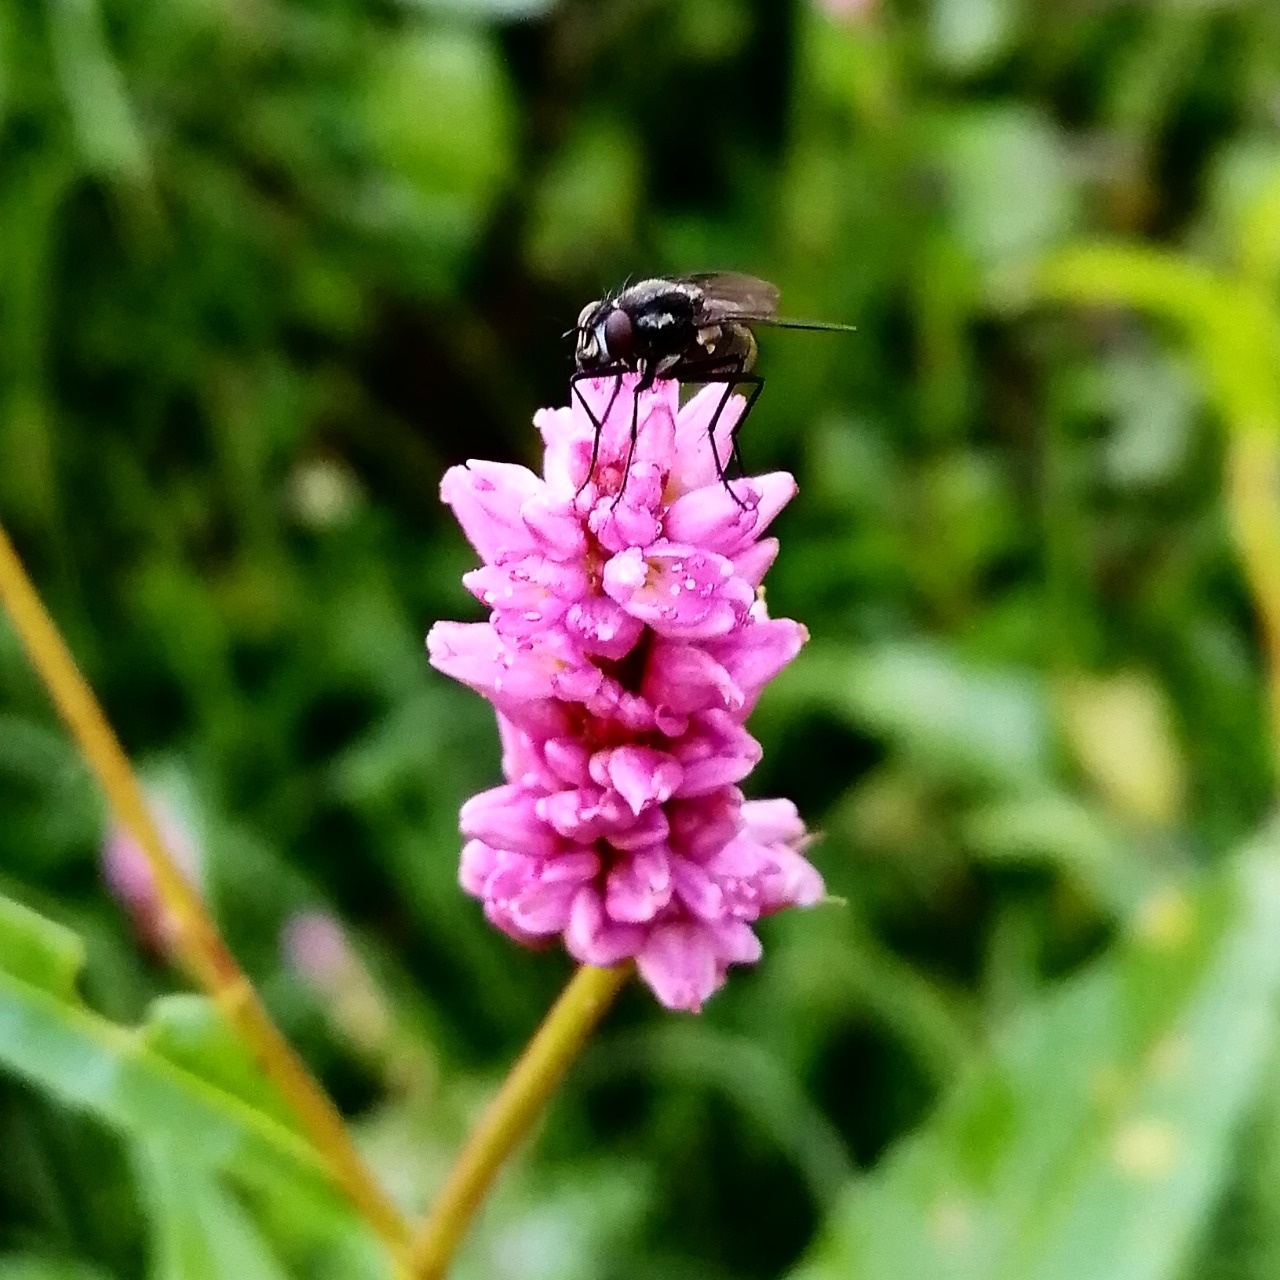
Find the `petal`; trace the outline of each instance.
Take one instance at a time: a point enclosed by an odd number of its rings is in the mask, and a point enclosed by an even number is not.
[[[719,920],[723,916],[725,909],[724,895],[720,887],[703,868],[696,863],[682,857],[672,857],[671,862],[671,878],[676,892],[692,914],[704,920],[711,921]]]
[[[615,601],[603,596],[593,596],[580,600],[569,607],[564,620],[565,627],[587,653],[613,661],[622,659],[633,649],[643,633],[643,623],[627,614]]]
[[[798,493],[798,485],[793,475],[780,471],[752,477],[751,482],[758,494],[757,517],[755,536],[759,536],[773,521],[782,510]]]
[[[741,505],[723,484],[717,483],[696,489],[677,498],[666,511],[663,527],[666,537],[674,542],[691,544],[728,556],[736,555],[753,540],[758,521],[755,492],[743,499],[747,505]]]
[[[568,925],[572,903],[580,887],[577,882],[547,881],[539,879],[531,882],[526,889],[510,901],[510,917],[517,927],[533,935],[544,935],[562,932]]]
[[[636,961],[640,975],[665,1007],[698,1012],[705,1001],[723,982],[723,973],[710,938],[704,928],[696,924],[680,922],[659,926],[651,932]]]
[[[459,875],[459,883],[464,890],[474,897],[485,897],[485,887],[496,868],[498,857],[497,852],[479,840],[471,840],[463,848],[460,860]]]
[[[709,934],[718,959],[725,964],[747,964],[757,962],[761,957],[763,949],[758,938],[747,923],[736,920],[728,920],[709,927]]]
[[[733,561],[735,574],[754,587],[759,587],[779,553],[779,541],[775,538],[765,538],[735,556]]]
[[[641,685],[641,693],[651,703],[679,714],[687,714],[713,707],[736,711],[745,704],[746,696],[727,669],[702,647],[659,639],[652,644]]]
[[[732,434],[745,407],[745,398],[739,395],[731,396],[720,411],[719,406],[723,396],[723,387],[710,383],[692,397],[680,410],[675,422],[676,473],[680,490],[685,491],[719,482],[723,466],[718,470],[714,461],[717,454],[722,464],[727,463],[732,454]],[[711,422],[719,410],[719,416],[715,420],[716,448],[714,454],[709,441]]]
[[[446,472],[441,483],[441,498],[454,512],[468,539],[486,562],[491,562],[504,552],[521,554],[534,549],[534,541],[520,519],[520,509],[523,503],[543,489],[543,482],[529,469],[517,465],[472,460],[464,467],[454,466]]]
[[[557,693],[556,678],[572,669],[573,656],[567,650],[567,641],[559,649],[549,644],[535,645],[503,638],[489,623],[469,623],[437,622],[427,636],[428,659],[436,669],[460,681],[496,703],[535,701],[552,697]]]
[[[607,877],[605,905],[607,915],[613,920],[628,923],[643,923],[653,919],[670,901],[672,892],[671,868],[666,852],[661,846],[638,851],[616,865]]]
[[[633,820],[633,815],[616,794],[593,786],[556,792],[539,798],[535,806],[538,817],[566,838],[582,844],[590,843],[616,830],[625,830]]]
[[[654,805],[647,808],[639,816],[632,816],[628,810],[628,822],[605,835],[609,845],[616,850],[627,853],[661,843],[666,844],[671,829],[663,806]]]
[[[612,921],[607,917],[598,891],[590,886],[580,889],[572,904],[569,922],[564,934],[566,948],[575,959],[582,963],[605,967],[612,966],[636,955],[644,944],[647,936],[644,927]]]
[[[781,843],[794,845],[806,838],[807,830],[794,803],[786,799],[770,799],[746,802],[742,807],[742,815],[746,832],[750,838],[766,845]]]
[[[625,484],[619,497],[610,497],[623,482],[622,471],[618,470],[616,477],[602,486],[605,495],[597,501],[588,519],[588,526],[601,545],[611,552],[621,552],[628,548],[649,546],[660,537],[662,530],[661,513],[666,473],[651,463],[634,462],[626,473]]]
[[[729,674],[734,683],[745,693],[748,705],[752,703],[764,686],[795,658],[808,637],[808,632],[802,625],[789,619],[755,621],[724,638],[707,640],[706,650]]]
[[[586,533],[580,518],[570,502],[554,499],[549,493],[541,492],[524,502],[520,509],[520,518],[538,545],[544,552],[561,560],[577,559],[585,553],[587,546]]]
[[[589,748],[577,738],[562,736],[547,739],[543,745],[543,755],[547,766],[560,779],[572,786],[580,786],[589,782],[588,764],[590,756]]]
[[[772,867],[764,880],[761,912],[770,913],[791,906],[809,907],[819,903],[825,895],[825,885],[819,872],[802,854],[786,846],[775,846],[768,854]]]
[[[688,731],[673,747],[673,752],[683,767],[683,777],[677,794],[683,797],[703,795],[740,781],[748,775],[761,758],[762,752],[759,743],[729,715],[722,711],[708,711],[692,723]]]
[[[589,768],[593,779],[601,786],[609,786],[621,796],[637,816],[649,805],[663,803],[674,794],[680,783],[683,771],[678,761],[668,753],[642,746],[625,746],[596,753],[591,759]]]
[[[510,850],[533,856],[545,856],[558,852],[562,843],[557,833],[537,816],[535,804],[535,795],[521,786],[504,785],[480,793],[463,804],[460,815],[460,828],[464,836],[481,841],[494,848]]]
[[[500,670],[504,654],[504,643],[489,623],[461,623],[441,621],[432,626],[426,638],[429,661],[436,669],[479,691],[490,689],[495,674]]]
[[[729,786],[703,796],[673,802],[667,806],[672,846],[686,857],[702,863],[712,858],[740,834],[742,822],[741,817],[742,793],[735,787]]]

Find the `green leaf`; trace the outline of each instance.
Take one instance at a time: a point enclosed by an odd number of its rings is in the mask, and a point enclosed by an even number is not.
[[[8,898],[0,897],[0,968],[5,974],[63,1001],[75,1001],[77,979],[84,962],[84,946],[73,932]]]
[[[71,932],[0,896],[0,1064],[66,1102],[134,1136],[181,1143],[186,1158],[235,1171],[250,1181],[285,1181],[314,1196],[336,1200],[321,1161],[309,1145],[274,1118],[226,1089],[228,1066],[223,1056],[207,1061],[194,1047],[194,1037],[176,1050],[181,1066],[155,1050],[154,1042],[175,1051],[174,1017],[165,1012],[158,1029],[140,1032],[111,1023],[83,1006],[74,991],[83,948]]]
[[[799,1274],[806,1280],[896,1280],[910,1276],[946,1276],[951,1280],[1055,1280],[1105,1276],[1109,1280],[1157,1280],[1174,1275],[1211,1211],[1228,1173],[1233,1133],[1253,1100],[1274,1041],[1274,1002],[1280,986],[1280,838],[1272,830],[1218,875],[1195,888],[1162,891],[1148,902],[1119,950],[1015,1024],[988,1062],[959,1087],[924,1130],[901,1146],[878,1173],[856,1188],[829,1224],[825,1240]]]
[[[1280,421],[1280,318],[1263,289],[1223,276],[1200,264],[1166,251],[1139,245],[1100,243],[1075,245],[1049,258],[1039,266],[1027,292],[1032,297],[1089,304],[1122,305],[1142,310],[1177,326],[1189,341],[1205,375],[1207,386],[1223,419],[1234,429],[1276,428]]]
[[[23,1253],[0,1257],[0,1280],[110,1280],[106,1272],[84,1261],[42,1253]]]
[[[224,1280],[286,1280],[286,1274],[243,1207],[205,1170],[183,1158],[170,1141],[151,1141],[139,1144],[136,1149],[142,1191],[148,1206],[153,1232],[152,1280]]]
[[[896,643],[858,653],[843,647],[810,645],[771,694],[775,702],[790,700],[816,704],[866,730],[882,735],[937,771],[994,783],[1015,783],[1044,777],[1048,771],[1050,707],[1045,687],[1029,672],[971,666],[939,647],[923,643]]]
[[[1076,797],[1056,790],[1030,795],[1003,798],[978,808],[965,817],[962,832],[975,855],[989,862],[1047,866],[1068,877],[1088,892],[1091,901],[1121,919],[1126,919],[1143,896],[1148,893],[1160,870],[1146,862],[1130,838],[1108,816]]]
[[[545,17],[557,7],[558,0],[416,0],[417,6],[428,11],[437,11],[447,14],[489,22],[528,20]]]
[[[111,178],[125,178],[140,182],[149,179],[150,167],[142,132],[127,91],[124,76],[110,48],[104,17],[95,0],[51,0],[47,7],[55,63],[81,152],[89,167]]]
[[[206,997],[183,993],[160,997],[152,1003],[141,1035],[145,1045],[176,1065],[197,1075],[290,1128],[295,1126],[287,1105],[257,1066],[252,1056],[235,1035],[215,1006]]]

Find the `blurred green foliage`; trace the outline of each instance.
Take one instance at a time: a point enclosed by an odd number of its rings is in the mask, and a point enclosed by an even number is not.
[[[764,334],[765,393],[743,441],[749,465],[797,471],[768,598],[815,636],[752,721],[767,750],[754,792],[792,795],[824,838],[815,855],[841,905],[771,921],[759,971],[737,975],[699,1020],[671,1017],[630,991],[484,1216],[458,1275],[529,1280],[932,1276],[1041,1280],[1263,1280],[1280,1266],[1277,835],[1263,826],[1274,786],[1261,661],[1221,491],[1231,435],[1280,427],[1280,16],[1273,1],[826,0],[8,0],[0,17],[0,512],[129,748],[201,839],[205,888],[234,948],[349,1115],[380,1174],[409,1207],[425,1201],[479,1105],[567,976],[564,957],[521,953],[490,931],[455,885],[459,801],[497,778],[497,740],[487,707],[426,668],[421,638],[434,618],[477,616],[457,579],[472,557],[435,499],[443,467],[471,455],[534,460],[533,409],[566,399],[566,329],[584,302],[629,274],[736,267],[777,280],[790,313],[857,323],[853,337]],[[0,625],[0,892],[0,973],[0,1280],[379,1277],[378,1251],[317,1178],[312,1158],[198,999],[136,938],[100,882],[100,802],[5,626]],[[281,924],[303,907],[336,911],[360,953],[361,982],[339,994],[303,982],[281,959]]]

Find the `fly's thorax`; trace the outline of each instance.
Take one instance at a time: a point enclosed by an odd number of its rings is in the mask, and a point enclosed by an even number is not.
[[[663,362],[686,351],[696,338],[695,303],[684,291],[670,290],[627,308],[635,328],[638,352],[655,364]]]

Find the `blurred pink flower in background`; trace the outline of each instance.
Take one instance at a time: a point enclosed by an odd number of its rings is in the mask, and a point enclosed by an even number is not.
[[[289,968],[318,993],[332,993],[340,988],[357,962],[351,951],[341,925],[330,913],[309,909],[296,913],[286,921],[281,937],[282,954]]]
[[[559,937],[577,961],[607,967],[632,958],[660,1002],[694,1011],[723,983],[728,965],[757,961],[762,949],[751,925],[762,915],[822,898],[822,879],[801,853],[808,837],[793,804],[784,800],[747,802],[738,786],[761,756],[744,723],[765,684],[795,657],[807,636],[799,622],[768,618],[759,584],[779,551],[776,540],[761,535],[796,490],[786,472],[724,483],[708,435],[723,388],[710,385],[680,408],[678,384],[661,381],[639,398],[637,439],[630,440],[635,379],[629,376],[607,415],[592,472],[593,424],[581,406],[541,411],[535,419],[546,447],[543,476],[516,465],[474,461],[446,473],[441,491],[484,563],[463,581],[492,612],[485,623],[438,622],[427,638],[432,664],[490,699],[498,713],[507,783],[476,796],[463,807],[461,881],[497,927],[528,945]],[[719,458],[728,458],[742,401],[734,396],[715,427]],[[616,384],[606,378],[587,385],[596,418],[604,417]]]
[[[102,875],[109,891],[127,911],[138,939],[146,948],[168,959],[172,959],[178,928],[177,921],[159,895],[150,863],[135,837],[112,819],[101,850]],[[201,884],[202,850],[190,827],[165,800],[152,798],[151,809],[167,848],[188,880],[199,890]]]
[[[394,1042],[395,1025],[392,1010],[361,957],[355,952],[341,923],[330,913],[320,910],[300,910],[286,920],[280,937],[281,953],[287,967],[309,987],[320,1002],[335,1028],[365,1054],[375,1058],[393,1058],[397,1047]]]
[[[817,7],[834,19],[846,21],[859,21],[873,18],[879,7],[879,0],[816,0]]]

